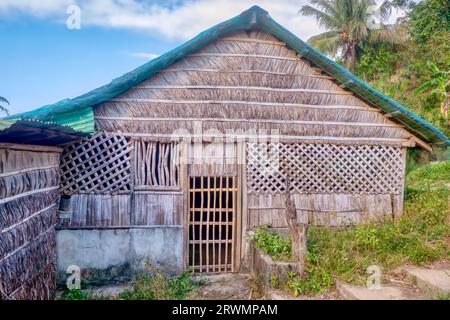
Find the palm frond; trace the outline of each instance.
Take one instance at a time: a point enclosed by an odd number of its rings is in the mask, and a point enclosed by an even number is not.
[[[336,10],[335,5],[334,7],[333,3],[328,0],[310,0],[309,2],[314,5],[322,9],[323,11],[324,12],[333,17],[334,16],[338,16],[339,14]]]
[[[338,24],[335,18],[328,14],[319,10],[319,9],[313,7],[309,5],[305,5],[300,9],[300,13],[306,16],[312,16],[316,19],[320,26],[325,28],[328,29],[334,29],[338,27]]]
[[[0,97],[0,112],[2,112],[6,114],[7,115],[9,115],[9,113],[8,109],[2,106],[1,103],[3,103],[9,105],[9,101],[5,98],[1,96]]]
[[[314,43],[314,47],[321,52],[334,58],[337,54],[339,50],[342,46],[342,43],[340,42],[338,37],[333,37],[335,38],[327,38],[319,40],[318,40]]]
[[[9,101],[5,98],[1,96],[0,97],[0,102],[5,103],[9,105]]]
[[[351,39],[356,40],[359,42],[364,41],[369,36],[369,32],[367,26],[365,22],[360,20],[354,20],[350,22],[350,30],[349,34]]]
[[[370,34],[367,41],[371,44],[378,44],[383,43],[396,44],[398,45],[404,43],[407,39],[407,32],[403,27],[399,25],[391,26],[381,25],[381,27],[377,29],[371,29]]]
[[[381,21],[387,21],[391,15],[392,14],[392,10],[394,6],[393,2],[389,0],[384,0],[379,7],[376,14],[377,14]]]
[[[310,38],[308,41],[308,43],[321,52],[328,55],[335,57],[340,49],[342,48],[343,44],[339,37],[339,33],[335,31],[329,31]]]

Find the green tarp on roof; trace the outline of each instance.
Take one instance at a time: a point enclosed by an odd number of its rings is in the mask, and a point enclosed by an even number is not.
[[[46,121],[51,121],[62,125],[66,125],[86,133],[92,133],[94,129],[94,123],[92,107],[98,104],[114,98],[152,76],[161,70],[197,51],[212,42],[235,31],[257,29],[271,34],[285,43],[303,57],[316,65],[331,76],[364,99],[372,103],[384,111],[392,115],[392,118],[403,124],[414,134],[428,142],[450,145],[450,141],[440,130],[411,111],[371,87],[344,68],[311,47],[271,18],[266,11],[256,5],[236,17],[221,23],[201,33],[194,38],[174,49],[156,58],[136,69],[114,80],[109,84],[96,89],[86,94],[73,99],[67,99],[54,104],[45,106],[35,110],[6,118],[11,119],[20,118],[27,119],[31,118]]]

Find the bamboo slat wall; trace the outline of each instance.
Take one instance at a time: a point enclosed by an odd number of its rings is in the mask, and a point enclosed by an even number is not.
[[[71,198],[71,213],[69,217],[64,219],[60,219],[58,228],[65,229],[105,228],[127,228],[147,226],[166,225],[182,225],[183,209],[183,194],[180,192],[168,191],[137,191],[130,195],[75,194]]]
[[[363,223],[369,220],[381,220],[391,216],[393,209],[392,197],[388,194],[382,195],[360,195],[338,194],[293,194],[299,222],[306,223],[317,226],[343,226]],[[256,195],[248,195],[248,230],[263,225],[270,225],[274,227],[287,227],[287,223],[285,219],[285,196],[281,194],[260,194]],[[398,195],[394,200],[398,201]]]
[[[136,226],[141,226],[164,225],[168,226],[173,225],[183,225],[183,192],[148,192],[144,191],[142,192],[135,192],[133,199],[132,224]]]
[[[237,143],[229,143],[221,141],[217,141],[212,143],[193,143],[187,145],[187,154],[188,176],[228,176],[237,174],[239,162],[237,152]]]
[[[90,228],[95,227],[99,228],[106,227],[125,227],[131,225],[131,194],[120,195],[100,194],[75,194],[71,196],[70,205],[70,216],[60,220],[58,227],[62,229],[71,228]]]
[[[353,138],[370,143],[376,139],[378,144],[400,144],[410,138],[411,134],[357,97],[339,86],[329,77],[324,75],[274,37],[258,31],[248,33],[241,32],[219,40],[178,62],[118,97],[96,107],[94,111],[97,128],[112,132],[121,131],[124,135],[152,137],[156,140],[169,137],[178,130],[185,129],[191,134],[196,134],[200,128],[202,134],[224,134],[227,129],[238,130],[242,133],[254,130],[278,130],[282,138],[298,140],[314,138],[320,142],[334,141],[338,138]]]
[[[58,207],[59,195],[57,190],[59,183],[59,167],[60,150],[56,148],[27,146],[1,145],[0,151],[0,299],[49,299],[53,296],[56,286],[55,277],[56,271],[55,228],[58,218]]]

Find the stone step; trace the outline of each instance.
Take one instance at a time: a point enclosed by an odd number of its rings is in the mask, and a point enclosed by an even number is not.
[[[268,290],[267,297],[270,300],[303,300],[303,299],[299,297],[295,297],[287,293],[282,290],[278,289],[269,288]]]
[[[347,284],[338,284],[337,288],[342,297],[347,300],[408,300],[409,298],[408,294],[401,288],[397,286],[389,285],[383,285],[378,289],[370,289],[365,286]]]
[[[94,287],[82,290],[86,293],[90,294],[90,296],[94,299],[115,298],[116,298],[122,293],[126,291],[132,290],[133,288],[132,284],[123,284],[107,285],[99,287]]]
[[[407,273],[411,281],[420,288],[426,292],[434,297],[438,296],[442,294],[446,294],[450,293],[450,269],[437,269],[415,268],[411,268],[406,270]]]

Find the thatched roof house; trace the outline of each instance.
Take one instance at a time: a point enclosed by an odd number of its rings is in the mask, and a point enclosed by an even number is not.
[[[99,278],[123,275],[142,269],[146,260],[168,271],[177,272],[190,266],[199,271],[237,271],[246,260],[246,231],[263,224],[286,227],[284,195],[289,184],[300,220],[316,225],[346,225],[400,215],[402,211],[406,147],[417,146],[431,151],[432,144],[450,145],[449,139],[435,127],[404,107],[370,87],[345,69],[312,48],[276,22],[261,8],[253,7],[238,16],[210,28],[184,44],[104,86],[72,100],[67,100],[10,118],[47,121],[93,136],[64,146],[61,164],[61,193],[72,197],[70,214],[60,219],[58,237],[59,271],[63,274],[68,265],[75,264]]]

